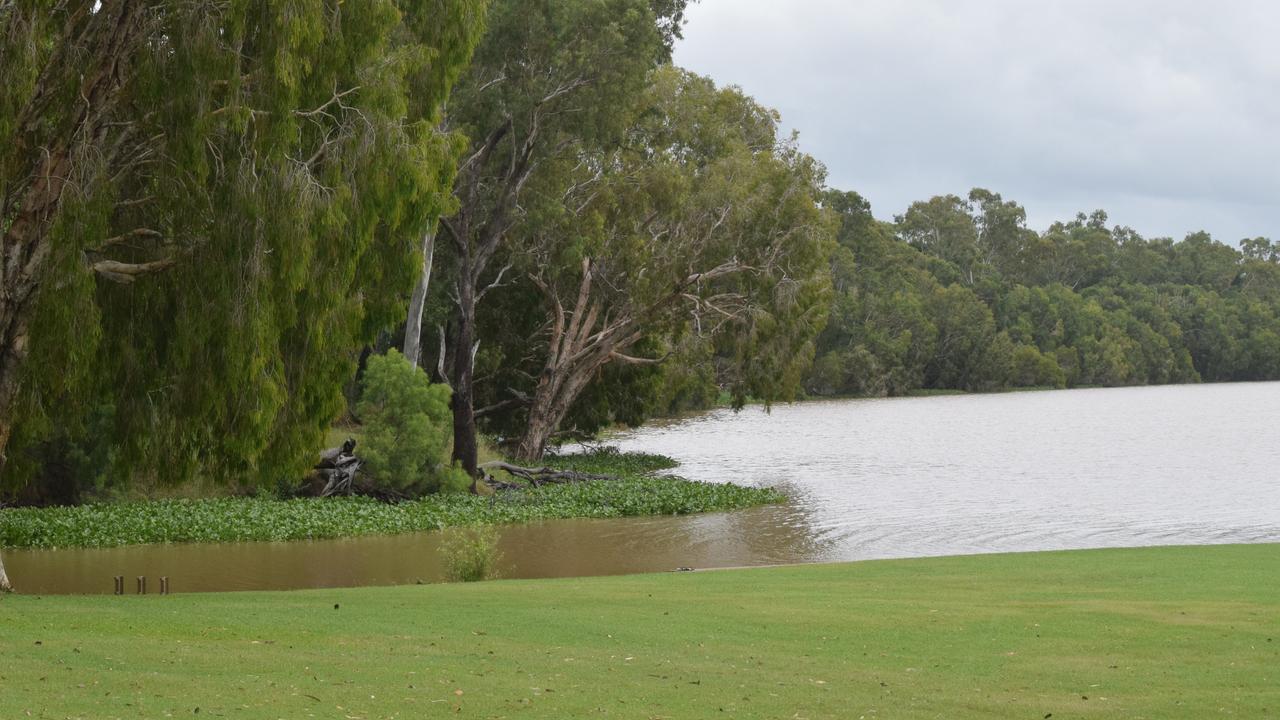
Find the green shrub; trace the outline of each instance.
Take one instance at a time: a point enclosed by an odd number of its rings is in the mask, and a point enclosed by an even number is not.
[[[1042,354],[1037,348],[1027,345],[1018,345],[1012,356],[1012,371],[1009,383],[1015,387],[1041,387],[1048,386],[1061,388],[1066,386],[1066,375],[1054,356]]]
[[[365,460],[365,469],[384,486],[409,494],[421,494],[438,491],[445,485],[452,489],[458,480],[446,461],[451,426],[450,391],[446,385],[432,385],[425,373],[405,360],[398,351],[392,350],[387,355],[370,357],[364,376],[362,397],[357,409],[364,425],[364,441],[357,453]]]
[[[446,531],[440,549],[443,558],[446,578],[454,582],[475,582],[496,577],[500,554],[497,548],[497,534],[493,527],[473,527]]]

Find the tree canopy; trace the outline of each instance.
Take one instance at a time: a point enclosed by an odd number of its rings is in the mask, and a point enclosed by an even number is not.
[[[830,262],[838,293],[806,386],[813,394],[898,395],[921,389],[983,390],[1027,386],[1097,386],[1280,379],[1275,363],[1280,320],[1280,268],[1274,243],[1265,238],[1246,239],[1239,250],[1217,242],[1204,232],[1191,233],[1180,243],[1164,238],[1146,240],[1131,228],[1108,227],[1105,211],[1083,214],[1038,233],[1026,227],[1024,209],[987,190],[975,189],[964,199],[953,194],[914,204],[892,224],[875,220],[867,203],[854,193],[829,193],[826,204],[841,215],[840,245]]]
[[[64,460],[82,453],[109,453],[108,464],[175,480],[198,472],[250,484],[283,482],[308,466],[324,429],[342,408],[341,387],[354,369],[354,349],[404,312],[401,297],[413,279],[414,238],[451,206],[449,191],[461,144],[436,128],[449,89],[465,65],[482,29],[485,2],[469,0],[206,4],[152,0],[29,2],[0,3],[0,62],[7,79],[0,91],[0,218],[4,259],[0,290],[0,448],[12,461],[2,470],[9,484],[21,484],[42,461],[41,446]]]

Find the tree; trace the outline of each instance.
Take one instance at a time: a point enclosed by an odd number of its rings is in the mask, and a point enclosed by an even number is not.
[[[1102,209],[1051,225],[1042,235],[1026,228],[1023,208],[979,187],[963,199],[952,194],[913,204],[893,227],[898,236],[885,238],[865,201],[854,193],[829,192],[826,203],[841,215],[840,246],[829,260],[836,293],[828,324],[818,339],[818,358],[805,386],[814,394],[896,395],[924,385],[941,388],[982,389],[1002,385],[1119,385],[1272,379],[1280,375],[1273,351],[1280,329],[1280,254],[1267,238],[1245,239],[1237,250],[1198,232],[1177,243],[1167,238],[1146,239],[1129,227],[1107,227],[1108,216]],[[993,314],[993,326],[983,314],[984,304]]]
[[[1026,213],[1024,208],[1012,201],[1005,202],[1000,194],[976,187],[969,194],[969,202],[978,209],[975,219],[978,235],[977,242],[984,256],[985,262],[1007,277],[1017,279],[1024,277],[1026,272],[1023,263],[1027,257],[1025,249],[1036,240],[1036,233],[1026,228]]]
[[[957,280],[969,286],[975,285],[979,272],[979,265],[983,262],[982,253],[978,245],[978,229],[972,214],[972,205],[961,197],[953,195],[935,197],[926,202],[914,202],[906,213],[896,219],[901,236],[912,246],[954,265],[960,271]]]
[[[397,320],[417,266],[413,242],[446,207],[459,144],[434,130],[442,103],[476,42],[485,3],[472,0],[206,4],[155,0],[32,2],[0,2],[0,66],[7,68],[0,106],[0,452],[36,445],[55,423],[74,422],[87,406],[115,398],[112,436],[130,470],[163,469],[164,477],[184,477],[200,467],[215,476],[255,474],[269,482],[301,473],[341,402],[339,387],[354,365],[349,353],[376,329]],[[5,468],[10,477],[32,471],[25,452],[21,469]]]
[[[568,182],[549,172],[547,185],[535,184],[530,191],[530,214],[538,219],[512,231],[521,249],[520,264],[544,297],[543,362],[530,398],[524,430],[515,448],[516,459],[537,460],[581,394],[608,364],[656,364],[665,358],[632,355],[642,339],[671,349],[685,335],[711,343],[723,361],[721,369],[739,403],[749,394],[768,401],[794,391],[825,313],[827,278],[824,268],[835,228],[817,204],[823,177],[821,166],[777,135],[778,116],[735,89],[718,90],[709,79],[668,67],[655,73],[639,118],[622,147],[581,153],[560,163]]]
[[[1066,383],[1066,377],[1058,362],[1052,357],[1044,355],[1035,346],[1017,345],[1012,356],[1012,372],[1009,382],[1016,387],[1035,387],[1039,386],[1064,387]]]
[[[1001,365],[1009,359],[998,355],[997,332],[991,310],[969,289],[958,284],[935,290],[927,300],[929,314],[938,331],[934,352],[925,369],[925,383],[927,387],[940,389],[949,388],[975,391],[1002,386],[1008,374],[1001,371]]]
[[[1174,246],[1172,266],[1176,277],[1185,284],[1197,285],[1216,291],[1223,291],[1232,285],[1238,277],[1241,253],[1235,249],[1214,241],[1208,233],[1197,232],[1187,235],[1185,239]]]
[[[1055,223],[1032,244],[1025,281],[1032,284],[1045,285],[1059,283],[1077,291],[1102,282],[1111,272],[1116,247],[1112,232],[1106,228],[1107,216],[1105,212],[1097,211],[1090,215],[1079,213],[1074,221]]]
[[[922,387],[926,362],[932,356],[937,330],[927,313],[925,300],[940,284],[927,267],[932,263],[950,265],[925,255],[895,236],[893,226],[874,220],[869,203],[856,193],[828,191],[823,204],[839,216],[838,246],[830,261],[835,297],[827,325],[817,340],[818,361],[806,387],[817,395],[846,394],[865,396],[900,395]]]
[[[421,343],[423,316],[430,287],[430,281],[433,265],[435,245],[435,230],[424,233],[421,253],[422,263],[418,281],[409,302],[405,331],[403,356],[412,366],[418,367],[421,357]]]
[[[521,198],[544,169],[587,148],[607,146],[621,136],[630,110],[651,69],[668,58],[685,3],[680,0],[573,0],[531,3],[521,0],[496,0],[489,11],[487,32],[456,91],[446,124],[462,131],[472,140],[455,182],[458,210],[442,222],[442,231],[452,252],[450,277],[456,310],[451,321],[445,366],[453,393],[454,435],[453,456],[469,474],[477,474],[477,452],[474,374],[478,349],[477,306],[490,291],[501,286],[511,268],[504,265],[495,271],[490,264],[505,252],[509,232],[522,218]]]
[[[1249,238],[1241,240],[1241,250],[1244,256],[1252,260],[1273,263],[1280,263],[1280,243],[1275,243],[1264,237]]]

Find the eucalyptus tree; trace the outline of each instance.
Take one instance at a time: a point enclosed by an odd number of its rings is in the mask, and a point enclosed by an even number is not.
[[[1242,254],[1248,259],[1276,264],[1280,262],[1280,242],[1274,242],[1265,237],[1245,238],[1240,243]]]
[[[1060,283],[1074,290],[1080,290],[1100,283],[1113,273],[1116,265],[1117,245],[1114,232],[1107,228],[1107,214],[1100,210],[1087,215],[1080,212],[1075,219],[1067,222],[1056,222],[1045,232],[1028,245],[1028,258],[1024,264],[1027,268],[1024,281],[1030,284],[1046,285]]]
[[[900,395],[923,386],[925,365],[933,356],[937,329],[928,313],[927,299],[940,284],[928,268],[930,263],[944,264],[900,240],[894,233],[894,225],[875,220],[868,202],[856,193],[829,190],[823,204],[839,216],[838,247],[831,260],[835,297],[827,324],[817,341],[817,360],[806,384],[809,391],[817,395],[850,394],[869,396]]]
[[[1172,266],[1176,277],[1185,284],[1196,285],[1218,292],[1225,291],[1236,283],[1240,272],[1240,263],[1244,256],[1239,250],[1216,241],[1206,232],[1195,232],[1187,235],[1184,240],[1174,245]]]
[[[959,271],[957,280],[969,286],[976,284],[984,259],[979,243],[979,231],[973,215],[973,206],[969,201],[956,195],[947,195],[913,203],[904,214],[896,218],[900,235],[909,244],[924,252],[953,264]]]
[[[679,30],[685,0],[495,0],[488,13],[488,29],[451,101],[446,126],[463,131],[471,140],[454,185],[458,209],[441,222],[442,249],[449,249],[447,284],[455,306],[445,351],[438,362],[453,389],[454,433],[453,457],[470,473],[476,474],[475,360],[478,347],[476,309],[488,293],[511,279],[509,264],[493,265],[507,254],[511,229],[524,221],[522,202],[527,187],[560,159],[581,154],[586,148],[607,147],[619,141],[650,71],[669,57],[671,45]]]
[[[531,184],[527,206],[531,221],[513,230],[520,253],[517,263],[543,295],[544,326],[535,342],[543,361],[529,400],[523,433],[514,447],[517,460],[537,460],[577,400],[609,364],[659,364],[666,354],[643,356],[636,349],[673,348],[682,336],[710,343],[722,363],[721,374],[740,404],[748,394],[769,401],[793,392],[812,355],[812,341],[824,322],[830,281],[825,267],[833,242],[835,220],[817,205],[824,177],[820,164],[797,150],[792,139],[779,136],[777,115],[735,89],[719,89],[708,79],[667,66],[654,74],[634,124],[622,144],[557,159],[542,183]]]
[[[999,273],[1011,279],[1020,280],[1026,276],[1024,249],[1036,241],[1036,233],[1026,227],[1026,210],[1015,202],[1003,200],[1000,194],[981,188],[976,188],[970,191],[968,198],[975,210],[975,223],[978,233],[977,241],[987,263]]]
[[[19,453],[93,404],[109,407],[119,457],[166,478],[202,472],[275,481],[298,476],[342,402],[339,387],[352,368],[351,351],[376,328],[396,322],[417,271],[416,241],[447,207],[460,143],[437,130],[440,108],[478,39],[486,8],[484,0],[320,0],[302,3],[180,2],[176,0],[11,0],[0,5],[0,234],[0,457],[20,458],[5,470],[14,483],[30,471],[29,453]]]

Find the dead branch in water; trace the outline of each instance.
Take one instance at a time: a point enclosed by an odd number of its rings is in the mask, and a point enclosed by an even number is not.
[[[548,467],[532,468],[514,465],[503,461],[492,461],[479,466],[482,471],[497,470],[503,470],[515,477],[522,479],[537,487],[547,484],[567,484],[599,480],[617,480],[617,476],[581,472]],[[489,482],[496,489],[514,489],[510,483],[501,483]]]

